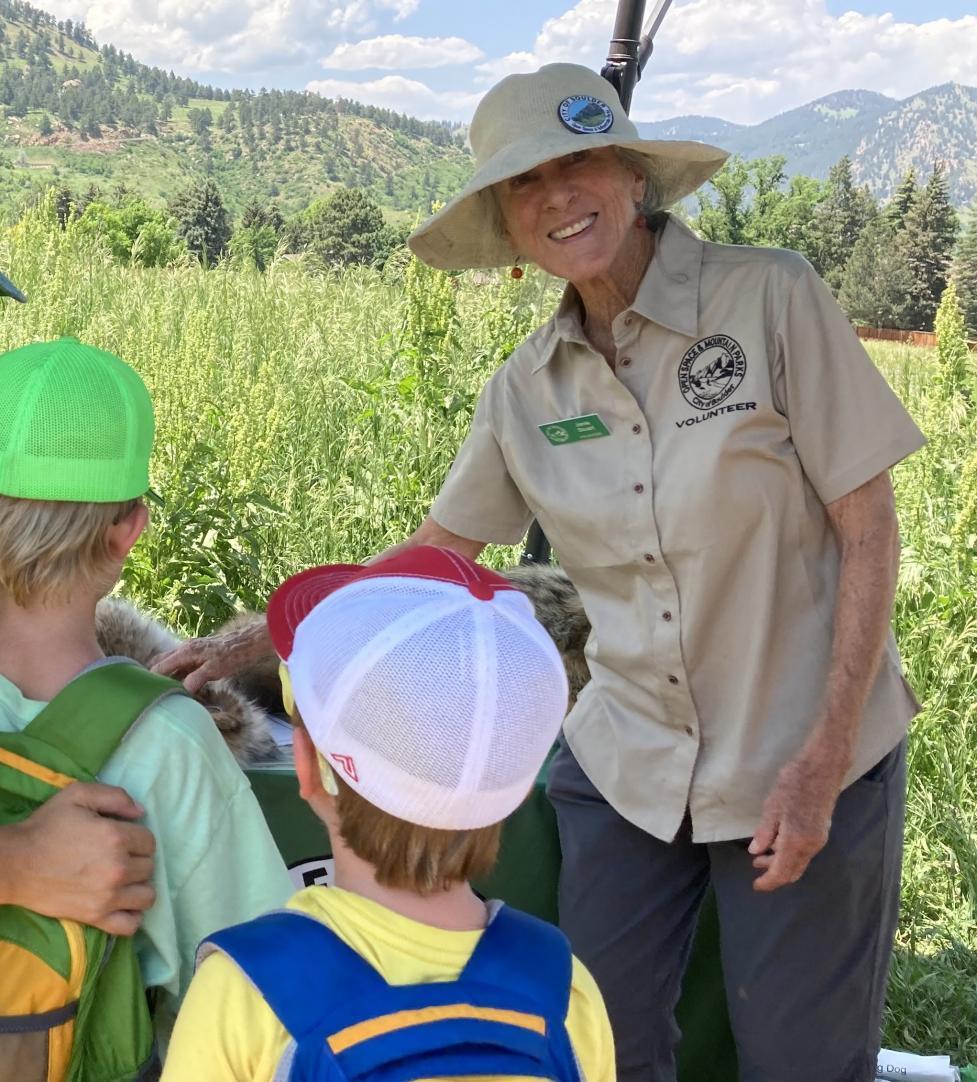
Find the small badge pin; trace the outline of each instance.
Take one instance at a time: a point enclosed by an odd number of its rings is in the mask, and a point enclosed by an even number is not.
[[[591,414],[554,421],[538,426],[545,438],[554,446],[560,446],[581,441],[609,436],[609,430],[598,414]]]
[[[601,134],[611,129],[614,121],[613,111],[605,102],[596,97],[583,95],[573,95],[566,98],[560,103],[558,111],[561,122],[572,132],[580,134]]]

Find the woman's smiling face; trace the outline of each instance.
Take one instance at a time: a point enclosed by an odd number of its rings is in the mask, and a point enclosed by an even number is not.
[[[503,219],[513,249],[525,260],[534,263],[553,275],[577,284],[605,275],[624,254],[627,239],[635,233],[636,205],[644,195],[645,179],[619,158],[613,146],[590,150],[583,150],[543,163],[533,169],[495,185]]]

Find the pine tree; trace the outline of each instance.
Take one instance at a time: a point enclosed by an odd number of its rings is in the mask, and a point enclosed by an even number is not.
[[[972,338],[977,338],[977,200],[974,201],[967,216],[966,226],[957,248],[953,266],[952,275],[968,333]]]
[[[947,285],[951,260],[959,227],[958,216],[950,201],[949,188],[944,165],[937,162],[927,183],[906,215],[904,229],[913,276],[912,303],[909,314],[910,324],[914,329],[929,329],[932,325],[942,295]]]
[[[885,215],[889,222],[899,229],[903,228],[907,215],[919,196],[919,187],[914,167],[910,168],[885,210]]]
[[[228,215],[215,181],[208,179],[196,182],[175,197],[170,205],[169,211],[176,221],[178,234],[185,239],[188,249],[206,265],[211,265],[225,254],[231,237],[231,228]]]
[[[839,291],[839,302],[852,321],[875,327],[899,329],[905,327],[911,300],[913,280],[903,233],[897,231],[894,225],[883,216],[879,216],[864,228],[846,264]]]
[[[240,229],[251,229],[269,226],[277,238],[282,233],[285,223],[280,209],[275,202],[265,204],[255,197],[247,203],[241,212]]]
[[[854,183],[851,160],[846,155],[830,170],[823,197],[816,208],[812,229],[812,242],[811,259],[817,270],[836,294],[840,287],[845,265],[863,229],[878,213],[876,202],[867,187],[857,187]]]

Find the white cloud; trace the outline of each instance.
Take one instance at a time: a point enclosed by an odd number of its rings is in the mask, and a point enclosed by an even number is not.
[[[418,81],[401,76],[385,76],[376,80],[360,82],[337,79],[312,80],[305,89],[330,97],[344,97],[405,113],[424,119],[469,119],[482,93],[463,90],[437,91]]]
[[[268,75],[269,85],[274,85],[272,68],[288,63],[311,63],[343,35],[362,35],[375,30],[380,15],[398,21],[415,12],[420,0],[47,0],[45,7],[59,18],[81,19],[99,42],[110,43],[133,54],[140,61],[182,71],[257,72]]]
[[[444,67],[459,64],[469,64],[485,57],[483,51],[475,45],[459,37],[427,38],[398,35],[384,35],[355,42],[342,42],[322,62],[322,66],[329,69],[352,70],[375,69],[396,70]]]
[[[655,52],[634,97],[634,115],[640,119],[658,119],[681,113],[717,114],[728,120],[751,123],[840,89],[870,89],[899,98],[950,80],[977,86],[977,15],[912,24],[898,21],[892,14],[868,15],[851,12],[832,17],[821,0],[676,0],[658,34]],[[603,61],[617,0],[580,0],[571,9],[544,24],[537,37],[527,67],[555,61],[572,61],[599,68]],[[490,71],[495,61],[479,66]]]
[[[412,14],[416,11],[419,6],[420,0],[375,0],[377,7],[394,11],[395,21],[400,21]]]
[[[59,17],[82,18],[98,39],[133,53],[139,60],[188,73],[223,72],[229,85],[260,81],[269,86],[283,85],[283,64],[293,84],[314,75],[320,56],[337,72],[365,67],[364,56],[398,82],[317,80],[314,86],[343,88],[334,92],[429,116],[467,120],[481,92],[505,75],[557,60],[578,62],[599,70],[605,54],[618,0],[566,0],[567,11],[544,22],[529,49],[484,59],[475,43],[452,32],[477,38],[471,27],[482,5],[459,0],[440,39],[383,34],[386,29],[416,12],[421,0],[47,0],[44,6]],[[659,33],[655,54],[633,100],[637,119],[659,119],[682,113],[706,113],[749,124],[837,90],[855,88],[874,90],[900,98],[949,79],[977,86],[977,15],[908,23],[888,14],[829,14],[824,0],[676,0]],[[471,65],[438,80],[438,91],[403,74],[456,62]],[[527,0],[495,0],[502,20],[509,5]]]
[[[513,52],[503,57],[489,60],[476,66],[477,77],[479,84],[492,85],[506,76],[511,74],[532,72],[539,67],[539,62],[533,52]]]

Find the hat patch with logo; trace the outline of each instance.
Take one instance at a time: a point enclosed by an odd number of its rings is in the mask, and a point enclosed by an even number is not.
[[[596,97],[588,95],[573,95],[566,98],[560,103],[558,111],[561,121],[569,130],[579,134],[601,134],[610,130],[614,121],[613,111],[608,104]]]

